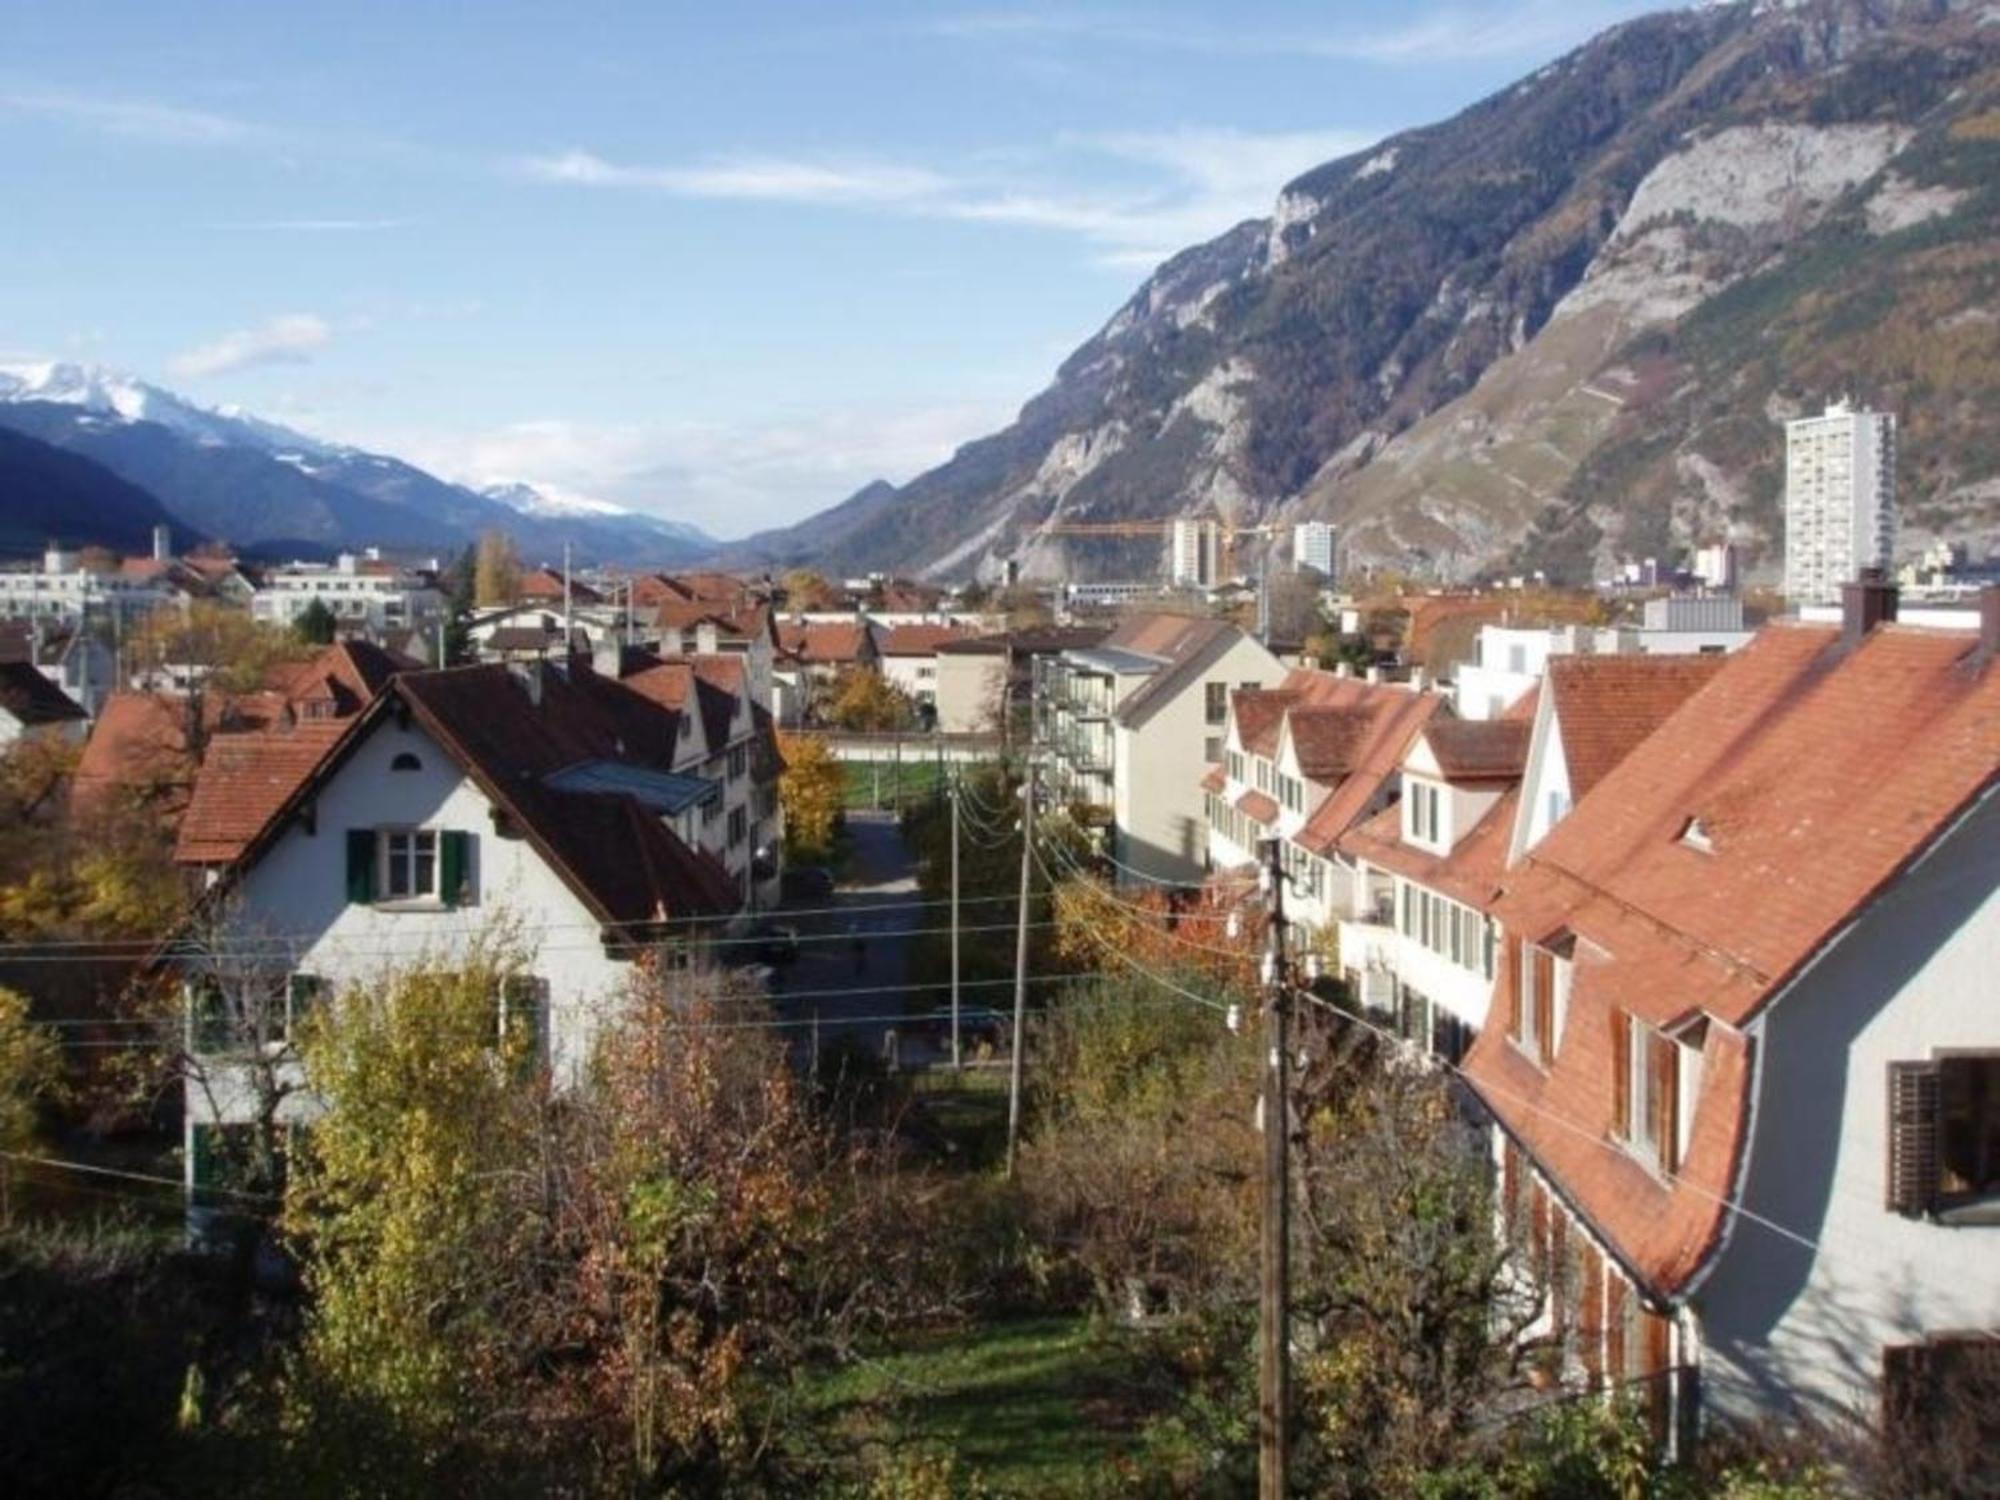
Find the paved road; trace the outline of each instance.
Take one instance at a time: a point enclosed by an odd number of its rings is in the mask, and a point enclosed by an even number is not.
[[[774,985],[776,1007],[787,1020],[819,1014],[821,1047],[845,1037],[881,1055],[887,1032],[896,1029],[912,997],[907,989],[910,931],[944,925],[949,910],[911,906],[920,899],[914,865],[892,812],[851,811],[847,818],[854,849],[849,874],[836,891],[833,914],[804,914],[788,920],[807,938],[839,933],[837,941],[802,941],[799,959],[781,970]],[[914,997],[925,1004],[946,999],[947,991],[924,990]],[[795,1043],[809,1050],[809,1027],[793,1029]],[[901,1026],[903,1055],[912,1058],[908,1026]],[[829,904],[822,899],[791,903],[814,911]],[[917,1043],[921,1055],[930,1049]]]

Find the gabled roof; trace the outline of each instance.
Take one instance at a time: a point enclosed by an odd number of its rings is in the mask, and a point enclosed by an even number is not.
[[[906,624],[892,626],[881,632],[878,641],[880,655],[896,657],[923,657],[935,655],[942,646],[971,634],[959,627],[943,624]]]
[[[863,622],[786,623],[779,627],[779,648],[781,653],[808,664],[836,664],[857,662],[866,658],[872,647],[870,628]]]
[[[1127,621],[1105,638],[1098,650],[1105,653],[1122,652],[1156,658],[1161,666],[1120,702],[1113,716],[1116,723],[1127,728],[1139,727],[1241,641],[1250,640],[1238,628],[1223,621],[1168,615],[1143,615]]]
[[[525,601],[559,603],[566,597],[563,575],[553,568],[542,567],[524,573],[516,590],[516,598]],[[573,605],[602,603],[602,595],[594,588],[572,575],[569,581],[568,595]]]
[[[1246,751],[1268,758],[1275,757],[1286,708],[1299,701],[1299,694],[1282,688],[1268,689],[1239,689],[1231,692],[1230,699],[1237,739]]]
[[[0,661],[0,708],[22,724],[31,727],[88,720],[88,713],[35,666],[25,661]]]
[[[399,675],[364,713],[346,721],[332,745],[232,860],[231,878],[252,867],[313,792],[392,711],[404,711],[459,764],[600,922],[619,929],[677,917],[717,915],[733,911],[740,900],[735,883],[715,859],[684,844],[640,798],[628,792],[561,790],[551,780],[587,761],[645,766],[625,737],[644,718],[672,720],[634,691],[596,674],[580,659],[562,670],[541,662],[521,669],[487,665]]]
[[[305,712],[342,717],[359,711],[399,672],[423,669],[422,663],[357,637],[335,642],[307,662],[289,664],[273,671],[268,684],[283,695],[286,701]]]
[[[308,778],[348,727],[346,718],[317,718],[249,733],[218,736],[209,743],[178,832],[174,857],[177,862],[206,865],[226,863],[238,857],[274,814]]]
[[[1505,1041],[1513,958],[1502,964],[1500,1012],[1471,1052],[1466,1070],[1494,1112],[1655,1292],[1673,1294],[1715,1246],[1747,1125],[1748,1023],[1976,800],[2000,785],[2000,671],[1964,633],[1885,625],[1849,648],[1835,629],[1787,624],[1768,626],[1599,780],[1509,875],[1494,911],[1508,931],[1533,942],[1575,941],[1568,1018],[1555,1064],[1545,1075]],[[1692,1118],[1693,1145],[1671,1186],[1602,1144],[1612,1111],[1611,1016],[1620,1009],[1660,1028],[1707,1020],[1699,1099]],[[1692,818],[1706,834],[1699,845],[1682,838]]]
[[[1402,839],[1402,803],[1391,804],[1342,836],[1338,845],[1341,852],[1397,874],[1482,912],[1491,908],[1505,874],[1509,837],[1518,806],[1519,787],[1509,787],[1470,831],[1460,838],[1448,854],[1439,856]]]
[[[1328,855],[1341,835],[1378,805],[1413,738],[1439,713],[1444,701],[1435,694],[1413,692],[1406,687],[1302,669],[1287,675],[1284,686],[1301,694],[1301,702],[1287,709],[1285,730],[1306,777],[1330,789],[1293,836],[1293,841],[1313,854]]]
[[[1634,655],[1564,655],[1549,659],[1547,681],[1561,735],[1572,801],[1578,801],[1636,746],[1718,672],[1726,658],[1710,655],[1664,656]]]
[[[1518,782],[1525,768],[1533,723],[1517,718],[1466,720],[1439,715],[1425,727],[1422,736],[1446,781],[1457,783]]]

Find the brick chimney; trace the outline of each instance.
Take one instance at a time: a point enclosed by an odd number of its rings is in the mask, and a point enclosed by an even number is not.
[[[1843,639],[1848,646],[1857,644],[1878,626],[1893,622],[1897,616],[1898,591],[1895,585],[1888,582],[1883,568],[1863,568],[1856,580],[1843,585],[1842,594]]]

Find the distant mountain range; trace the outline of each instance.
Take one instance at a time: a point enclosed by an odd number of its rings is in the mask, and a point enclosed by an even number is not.
[[[901,487],[877,483],[811,519],[725,548],[729,562],[970,575],[1018,559],[1031,574],[1144,575],[1160,562],[1157,542],[1063,538],[1048,525],[1212,514],[1251,524],[1320,517],[1340,523],[1345,564],[1384,563],[1455,578],[1530,565],[1585,579],[1621,556],[1668,556],[1726,531],[1765,577],[1779,562],[1783,420],[1845,394],[1898,413],[1905,546],[1949,536],[1985,554],[2000,536],[2000,13],[1989,0],[1744,0],[1650,15],[1622,25],[1455,117],[1313,170],[1285,187],[1270,218],[1248,222],[1164,264],[1007,427]]]
[[[0,551],[36,552],[47,537],[127,548],[153,524],[143,500],[188,535],[223,539],[249,552],[319,554],[374,545],[407,552],[455,553],[489,528],[509,531],[530,561],[555,560],[569,541],[577,559],[676,567],[713,552],[716,542],[695,527],[516,484],[477,490],[447,482],[396,458],[326,442],[234,410],[203,408],[158,387],[97,367],[56,363],[0,368],[0,428],[10,439],[0,450]],[[66,467],[24,445],[30,441],[71,460]]]

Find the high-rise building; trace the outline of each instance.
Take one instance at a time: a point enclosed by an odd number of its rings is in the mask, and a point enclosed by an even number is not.
[[[1176,587],[1211,588],[1219,581],[1220,527],[1213,519],[1179,518],[1172,522],[1168,563],[1169,581]]]
[[[1896,527],[1894,490],[1895,420],[1893,414],[1858,410],[1845,400],[1829,405],[1823,414],[1787,423],[1784,590],[1789,600],[1801,604],[1838,602],[1842,585],[1854,579],[1862,568],[1892,566]]]
[[[1695,550],[1691,573],[1705,587],[1717,590],[1733,590],[1737,583],[1737,560],[1734,545],[1726,540],[1715,540],[1700,544]]]
[[[1319,521],[1308,521],[1295,524],[1293,531],[1293,553],[1295,568],[1310,569],[1329,579],[1335,575],[1335,545],[1336,527],[1330,523]]]

